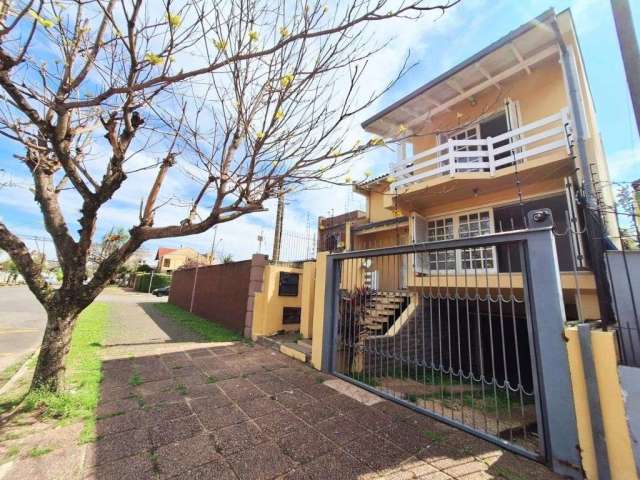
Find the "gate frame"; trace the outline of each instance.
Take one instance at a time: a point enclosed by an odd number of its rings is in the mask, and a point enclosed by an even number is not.
[[[335,253],[327,256],[323,334],[322,370],[387,399],[396,402],[519,454],[535,460],[541,460],[557,473],[573,479],[583,479],[583,475],[565,335],[565,315],[559,268],[550,212],[536,217],[541,211],[529,212],[530,225],[536,225],[536,228],[504,232],[478,237],[430,242],[383,248]],[[540,438],[541,452],[539,456],[523,448],[505,441],[403,400],[394,397],[336,371],[338,313],[339,303],[338,287],[341,275],[339,261],[352,258],[388,255],[424,253],[435,250],[468,248],[500,245],[514,242],[520,246],[524,292],[527,310],[529,339],[536,401],[537,418],[542,427]]]

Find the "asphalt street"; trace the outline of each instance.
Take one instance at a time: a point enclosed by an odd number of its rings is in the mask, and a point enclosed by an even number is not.
[[[46,315],[44,310],[26,286],[12,286],[8,287],[0,287],[0,372],[37,348],[40,344],[46,323]],[[143,293],[127,292],[114,288],[108,288],[99,296],[97,301],[118,303],[161,302],[166,302],[167,297],[159,298]]]
[[[34,296],[26,286],[0,287],[0,370],[3,370],[26,355],[37,348],[41,341],[46,322],[45,312]]]

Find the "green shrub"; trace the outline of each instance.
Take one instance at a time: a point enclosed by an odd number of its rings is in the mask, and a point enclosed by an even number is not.
[[[171,284],[171,275],[163,274],[138,273],[136,281],[136,290],[140,292],[148,292],[153,290],[157,288],[168,286]],[[149,284],[150,280],[152,282],[150,290]]]

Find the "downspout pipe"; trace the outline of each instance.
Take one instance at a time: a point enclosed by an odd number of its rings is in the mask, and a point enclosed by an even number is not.
[[[586,130],[583,120],[578,82],[578,76],[572,56],[561,34],[557,21],[557,17],[554,16],[551,21],[551,25],[555,35],[559,47],[561,60],[568,90],[569,99],[572,112],[572,118],[576,135],[576,143],[579,163],[582,174],[584,194],[588,207],[595,208],[595,202],[594,189],[590,172],[590,167],[585,142]]]
[[[562,65],[567,85],[573,120],[580,167],[582,174],[584,197],[586,205],[585,217],[587,230],[590,240],[590,247],[601,319],[605,328],[614,322],[614,318],[610,293],[610,288],[605,268],[605,252],[607,245],[608,234],[599,216],[594,214],[597,210],[591,173],[585,141],[586,133],[581,107],[580,91],[578,85],[578,75],[575,62],[562,36],[555,15],[550,22],[555,35],[560,51]]]

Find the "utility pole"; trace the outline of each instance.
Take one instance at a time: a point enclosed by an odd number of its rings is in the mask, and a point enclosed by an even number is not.
[[[281,247],[282,235],[283,219],[285,204],[284,191],[281,185],[277,198],[278,200],[277,206],[276,221],[274,236],[272,259],[274,261],[278,261],[280,257],[280,253]]]
[[[263,230],[261,229],[260,233],[257,238],[258,240],[258,253],[262,253],[262,245],[264,238]]]
[[[634,27],[631,9],[628,0],[611,0],[611,4],[620,48],[630,95],[634,111],[638,133],[640,133],[640,52]]]
[[[214,227],[214,233],[211,247],[210,256],[210,261],[213,266],[214,262],[214,254],[216,241],[217,233],[217,227],[218,226]]]

